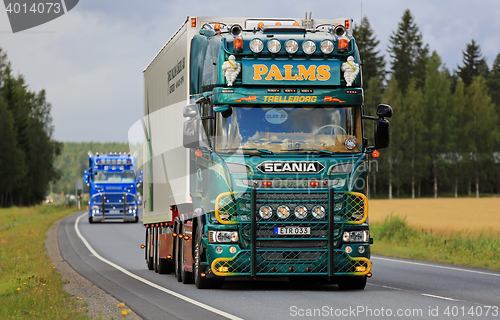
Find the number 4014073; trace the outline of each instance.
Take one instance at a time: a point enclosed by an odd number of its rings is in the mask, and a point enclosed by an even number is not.
[[[9,3],[7,7],[6,6],[6,10],[9,14],[13,13],[15,14],[22,13],[56,13],[56,14],[61,12],[61,3],[35,3],[31,4],[23,3]]]

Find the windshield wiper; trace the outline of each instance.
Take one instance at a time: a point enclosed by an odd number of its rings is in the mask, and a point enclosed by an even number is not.
[[[223,149],[224,151],[239,150],[244,150],[257,151],[263,154],[267,154],[274,155],[274,152],[270,151],[270,150],[254,148],[230,148],[228,149]]]

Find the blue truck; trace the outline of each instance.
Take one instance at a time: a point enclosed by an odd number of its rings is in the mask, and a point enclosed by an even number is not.
[[[137,169],[137,158],[136,154],[124,153],[94,154],[89,150],[89,169],[84,172],[84,180],[90,188],[90,198],[88,202],[88,217],[89,223],[100,222],[113,219],[123,219],[124,222],[138,222],[138,204],[137,189],[142,182],[142,172]]]

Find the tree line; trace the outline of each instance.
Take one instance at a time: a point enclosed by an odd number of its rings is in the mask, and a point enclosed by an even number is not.
[[[496,58],[490,70],[478,44],[473,38],[464,48],[462,64],[452,71],[446,68],[437,52],[429,49],[409,9],[403,15],[396,31],[390,36],[388,48],[390,71],[386,71],[386,60],[377,48],[379,42],[366,16],[353,30],[363,63],[363,75],[365,98],[365,114],[374,115],[379,102],[393,106],[394,114],[391,120],[391,140],[389,148],[381,151],[377,166],[371,166],[368,185],[371,197],[415,197],[444,195],[457,197],[463,195],[480,197],[480,193],[500,193],[500,53]],[[365,124],[365,134],[373,143],[373,129]]]
[[[61,153],[62,144],[52,139],[53,130],[52,119],[50,114],[51,106],[46,100],[46,90],[36,92],[29,90],[27,85],[22,75],[14,76],[5,52],[0,47],[0,183],[0,207],[16,205],[21,206],[37,204],[44,200],[50,181],[56,181],[60,176],[60,172],[54,168],[54,159]]]

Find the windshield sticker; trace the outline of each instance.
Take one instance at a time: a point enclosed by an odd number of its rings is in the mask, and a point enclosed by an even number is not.
[[[356,142],[354,138],[348,138],[346,139],[344,144],[345,144],[346,149],[351,150],[355,149],[356,145]]]
[[[268,111],[267,111],[265,115],[265,119],[270,123],[275,124],[280,124],[284,122],[288,119],[288,115],[286,111],[281,109],[272,109]]]

